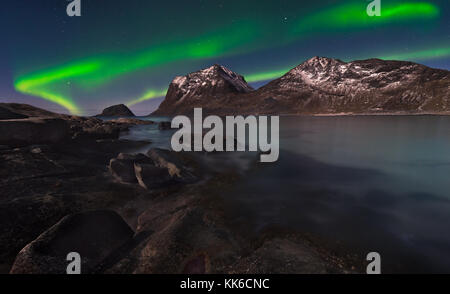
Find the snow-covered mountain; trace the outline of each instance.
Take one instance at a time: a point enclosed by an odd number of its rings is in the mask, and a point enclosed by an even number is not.
[[[434,69],[416,63],[400,61],[388,61],[373,59],[349,62],[323,57],[313,57],[291,70],[283,76],[254,91],[241,76],[217,65],[184,77],[178,77],[171,83],[167,97],[156,114],[192,113],[193,106],[206,108],[207,112],[221,114],[295,114],[306,113],[310,114],[321,113],[393,113],[402,112],[415,113],[428,112],[433,113],[450,112],[450,71]]]
[[[190,113],[194,107],[206,107],[210,105],[214,108],[218,107],[223,101],[224,96],[248,93],[255,90],[246,83],[243,77],[220,65],[214,65],[210,67],[184,76],[176,77],[170,85],[165,99],[162,103],[159,108],[154,114],[167,114]]]

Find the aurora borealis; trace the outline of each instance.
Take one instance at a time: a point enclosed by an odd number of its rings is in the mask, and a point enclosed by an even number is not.
[[[182,75],[218,63],[244,75],[247,81],[257,86],[282,75],[291,68],[316,55],[338,58],[346,61],[373,57],[416,61],[430,66],[450,69],[450,6],[446,0],[416,1],[382,0],[381,17],[370,17],[365,13],[369,1],[362,0],[322,1],[220,1],[206,0],[157,2],[140,0],[120,1],[82,1],[82,16],[71,18],[65,14],[66,0],[35,1],[7,0],[2,17],[2,26],[6,32],[2,47],[0,101],[27,103],[56,111],[87,115],[99,113],[102,108],[119,103],[128,104],[137,114],[148,114],[162,99],[155,99],[164,96],[167,86],[176,75]]]

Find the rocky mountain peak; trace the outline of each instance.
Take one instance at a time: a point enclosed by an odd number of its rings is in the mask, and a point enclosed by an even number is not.
[[[338,59],[331,58],[325,57],[316,56],[307,60],[295,68],[306,68],[310,67],[321,68],[325,68],[342,64],[346,63]]]
[[[184,108],[191,109],[201,100],[206,100],[210,103],[214,103],[215,100],[229,94],[233,95],[252,92],[254,90],[245,80],[242,76],[221,65],[216,64],[206,68],[189,74],[185,76],[181,76],[175,77],[170,85],[165,99],[155,114],[162,113],[169,113],[174,112],[174,109],[181,109],[177,112],[183,112]]]
[[[243,77],[223,66],[216,64],[215,65],[187,75],[185,76],[178,76],[172,81],[172,85],[178,88],[186,93],[199,88],[214,88],[218,87],[221,88],[226,87],[228,90],[242,93],[253,91],[252,87],[248,85]]]
[[[308,84],[313,84],[318,83],[332,79],[333,77],[340,76],[348,70],[349,64],[338,59],[329,58],[325,57],[320,57],[316,56],[311,58],[299,65],[294,68],[285,75],[282,80],[290,82],[294,80]]]

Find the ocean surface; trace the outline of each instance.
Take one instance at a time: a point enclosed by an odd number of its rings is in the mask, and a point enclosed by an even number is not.
[[[245,177],[226,197],[242,208],[235,212],[240,221],[247,220],[257,231],[274,224],[313,234],[359,254],[366,254],[373,251],[381,254],[383,272],[450,272],[450,116],[327,116],[321,117],[287,116],[280,118],[280,157],[276,163],[258,163],[258,167],[245,171]],[[138,140],[151,140],[153,147],[170,148],[170,141],[173,131],[159,131],[156,125],[134,127],[124,138]],[[170,120],[167,118],[155,118],[150,120]]]

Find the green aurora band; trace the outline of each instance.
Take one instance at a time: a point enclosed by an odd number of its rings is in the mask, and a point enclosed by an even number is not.
[[[243,54],[260,49],[264,38],[263,29],[253,22],[237,23],[229,28],[208,33],[188,41],[162,44],[128,56],[123,53],[110,54],[97,57],[83,59],[59,66],[16,77],[14,84],[16,90],[25,94],[42,98],[57,104],[67,109],[72,114],[81,114],[84,112],[76,104],[72,98],[71,89],[66,85],[72,85],[87,90],[97,89],[108,84],[117,78],[144,69],[153,69],[176,62],[202,60]],[[441,13],[438,6],[425,2],[414,2],[386,5],[382,4],[382,15],[378,17],[368,17],[365,7],[367,3],[359,1],[340,5],[321,11],[303,19],[290,29],[295,39],[304,38],[309,34],[315,34],[323,32],[365,28],[399,22],[437,19]],[[404,59],[423,60],[450,55],[449,47],[424,50],[416,52],[392,55],[386,55],[386,59]],[[290,69],[284,68],[265,72],[246,75],[246,81],[251,82],[259,82],[278,78]],[[139,97],[129,102],[130,106],[151,99],[164,96],[167,90],[148,89]]]
[[[367,2],[361,1],[343,4],[322,11],[302,19],[294,28],[294,32],[305,34],[309,32],[313,33],[329,31],[333,32],[341,30],[357,29],[407,21],[427,20],[438,19],[440,14],[440,8],[432,3],[422,2],[416,2],[393,4],[385,4],[382,0],[381,16],[376,16],[372,17],[367,14],[366,9]]]
[[[55,103],[65,108],[72,114],[82,114],[81,110],[74,102],[67,90],[56,91],[55,89],[68,84],[75,85],[85,89],[90,89],[107,84],[116,78],[142,69],[160,66],[179,61],[188,60],[198,60],[224,56],[241,53],[239,49],[247,42],[251,41],[259,34],[256,30],[257,26],[241,24],[226,32],[216,32],[215,35],[209,34],[202,37],[185,42],[166,44],[136,54],[130,57],[123,57],[124,54],[111,55],[83,60],[21,76],[15,79],[14,84],[16,90],[22,93],[42,98]]]

